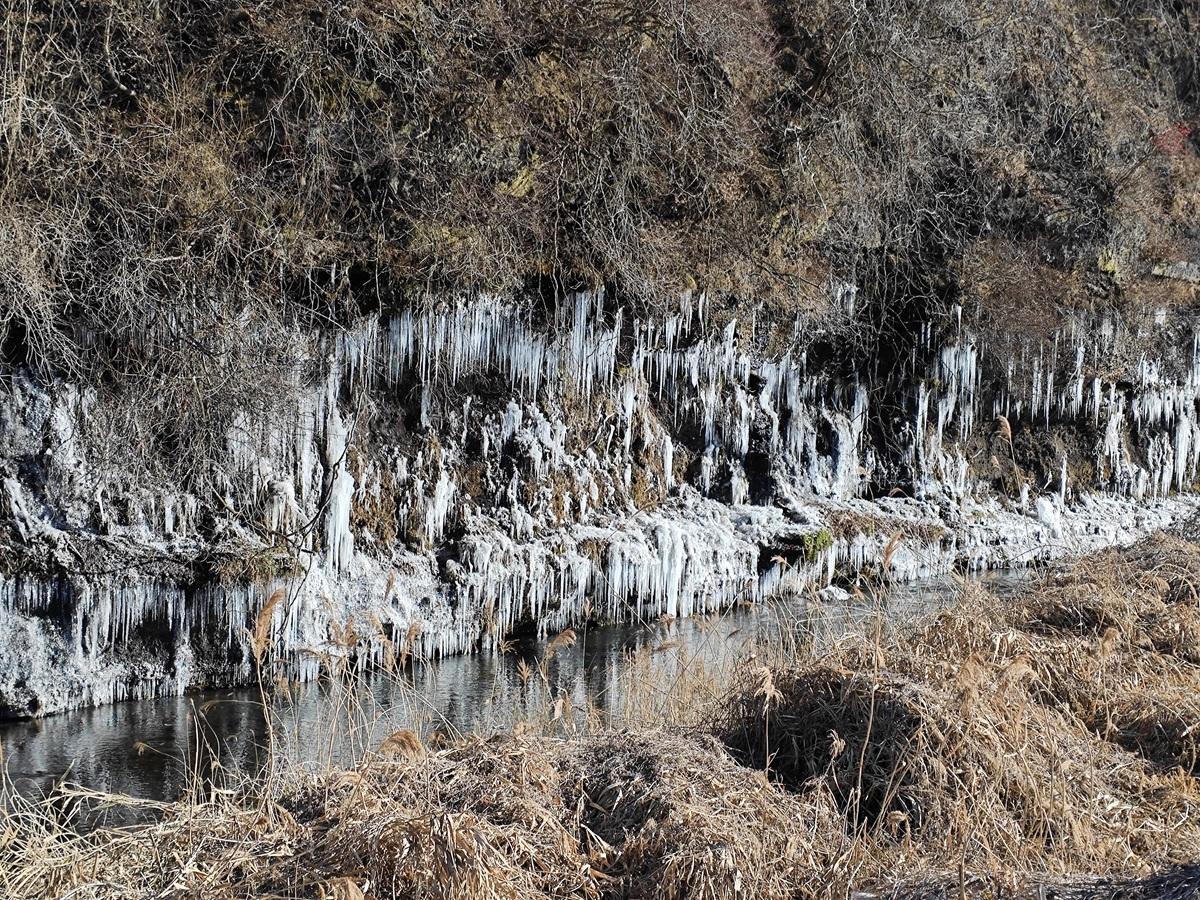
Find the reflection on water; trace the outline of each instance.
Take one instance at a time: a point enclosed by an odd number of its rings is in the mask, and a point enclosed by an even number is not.
[[[292,686],[271,702],[276,738],[291,757],[312,764],[345,761],[400,727],[424,732],[500,731],[532,715],[545,713],[559,699],[568,717],[621,724],[631,692],[621,689],[630,677],[652,685],[668,685],[688,667],[715,677],[781,629],[819,643],[871,628],[880,618],[908,622],[956,597],[961,583],[950,577],[896,586],[885,602],[864,599],[762,604],[708,619],[581,628],[574,645],[558,649],[549,663],[539,667],[546,646],[530,641],[505,654],[481,653],[414,665],[401,674],[360,679],[352,690],[337,682]],[[157,800],[176,800],[197,774],[210,772],[214,756],[225,771],[253,772],[263,763],[269,731],[256,689],[210,691],[179,698],[127,702],[0,725],[0,737],[9,778],[22,794],[41,793],[63,779],[98,790]],[[1022,573],[988,573],[980,579],[997,596],[1010,596],[1029,576]]]

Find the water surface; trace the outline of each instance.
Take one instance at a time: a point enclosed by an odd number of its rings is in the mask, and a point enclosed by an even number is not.
[[[893,587],[886,598],[778,602],[738,608],[712,618],[580,628],[573,646],[559,647],[547,663],[545,642],[525,641],[506,653],[485,652],[410,665],[402,673],[290,686],[267,705],[276,722],[275,741],[291,756],[310,764],[346,763],[399,728],[412,728],[424,734],[502,731],[531,716],[544,719],[559,715],[554,727],[579,728],[597,722],[621,725],[631,703],[639,704],[644,718],[647,705],[682,701],[667,692],[686,673],[688,685],[719,681],[719,674],[784,631],[793,640],[821,643],[875,627],[879,621],[910,622],[954,599],[962,588],[962,581],[949,576]],[[268,739],[267,716],[256,688],[201,692],[183,697],[126,702],[0,725],[0,741],[10,782],[24,795],[44,793],[62,779],[97,790],[154,800],[178,800],[189,784],[204,783],[212,772],[254,772],[262,764]],[[997,597],[1010,596],[1030,575],[1019,571],[980,575],[982,583]],[[640,686],[635,692],[626,688],[633,678]],[[703,702],[702,695],[681,702]]]

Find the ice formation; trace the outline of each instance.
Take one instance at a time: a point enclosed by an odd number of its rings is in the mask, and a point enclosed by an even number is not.
[[[1115,376],[1102,366],[1123,339],[1120,321],[1073,322],[1050,339],[998,358],[957,312],[946,327],[924,326],[912,351],[912,374],[896,407],[905,409],[895,446],[881,446],[870,428],[880,385],[810,366],[799,320],[780,353],[767,353],[756,313],[716,320],[705,295],[685,294],[674,311],[641,317],[598,292],[584,292],[537,316],[531,305],[493,297],[450,299],[372,318],[316,342],[310,367],[297,367],[295,401],[271,419],[233,421],[212,476],[214,502],[163,483],[139,485],[99,464],[84,437],[98,399],[86,389],[17,377],[0,396],[0,500],[17,541],[38,551],[39,566],[0,576],[0,702],[11,713],[30,713],[248,680],[255,664],[250,639],[266,599],[282,591],[268,622],[273,672],[304,680],[339,655],[382,660],[403,641],[412,652],[435,656],[497,644],[521,626],[548,633],[585,620],[686,616],[811,588],[872,569],[903,581],[960,569],[1021,565],[1128,540],[1195,511],[1188,491],[1200,468],[1200,337],[1187,333],[1182,354],[1140,358]],[[1007,498],[981,475],[981,460],[1000,468],[1016,451],[996,434],[1000,415],[1015,434],[1085,430],[1092,442]],[[196,573],[200,559],[267,559],[265,569],[221,577]],[[839,308],[854,315],[854,290],[834,285]],[[1079,484],[1070,467],[1087,463],[1093,480]],[[887,481],[908,485],[902,497],[877,491]]]

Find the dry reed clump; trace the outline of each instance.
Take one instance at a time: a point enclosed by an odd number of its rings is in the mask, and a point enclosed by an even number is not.
[[[106,900],[141,900],[146,897],[181,898],[221,898],[246,895],[251,879],[296,848],[304,832],[287,812],[273,802],[244,802],[244,798],[220,797],[204,802],[166,805],[145,803],[162,817],[152,823],[80,834],[69,825],[59,826],[50,803],[30,804],[8,796],[0,830],[0,896],[20,900],[66,897]],[[135,803],[127,798],[89,797],[94,802]]]
[[[836,877],[839,852],[847,845],[832,802],[819,796],[804,800],[787,795],[758,774],[739,766],[710,737],[645,732],[604,734],[580,740],[473,737],[435,754],[407,755],[397,763],[375,761],[355,771],[315,780],[303,793],[282,802],[320,837],[318,856],[330,870],[370,885],[377,898],[536,898],[540,897],[783,898],[817,894]]]
[[[14,868],[0,867],[1,895],[14,898],[73,896],[103,898],[227,898],[242,897],[367,898],[483,898],[594,897],[598,895],[560,789],[556,742],[529,744],[514,740],[490,743],[472,739],[437,753],[413,739],[385,741],[384,751],[351,770],[307,774],[289,771],[256,796],[218,796],[209,802],[164,806],[161,821],[132,830],[108,830],[84,837],[52,829],[46,819],[30,813],[9,832],[22,836],[3,848]]]
[[[883,641],[851,640],[837,646],[825,657],[772,672],[772,700],[767,702],[760,674],[750,672],[713,727],[740,760],[764,769],[792,791],[829,790],[866,839],[880,842],[880,856],[916,849],[934,867],[954,867],[956,860],[978,869],[1030,874],[1037,872],[1127,872],[1192,861],[1200,844],[1200,790],[1194,780],[1200,724],[1200,668],[1187,657],[1198,609],[1188,586],[1200,582],[1200,547],[1161,535],[1131,551],[1105,554],[1068,569],[1001,609],[985,595],[969,597],[920,628]]]
[[[1160,535],[1127,552],[1107,554],[1064,571],[1014,611],[1014,643],[1024,644],[1038,675],[1035,695],[1040,703],[1061,707],[1104,738],[1137,753],[1163,769],[1179,768],[1195,775],[1200,754],[1200,576],[1200,547],[1176,537]]]
[[[838,877],[846,840],[829,798],[799,799],[735,763],[712,738],[649,732],[600,735],[584,739],[467,738],[441,750],[427,748],[414,736],[384,742],[386,751],[349,770],[302,776],[293,772],[262,795],[218,796],[209,803],[165,806],[159,823],[83,836],[55,830],[37,814],[10,824],[2,848],[15,867],[0,866],[0,889],[12,899],[63,896],[105,898],[184,898],[287,897],[392,900],[525,900],[529,898],[787,898],[819,895]]]
[[[374,762],[352,772],[335,774],[315,782],[302,794],[286,802],[307,812],[305,823],[319,835],[320,854],[336,872],[370,885],[373,896],[415,898],[530,898],[560,896],[595,897],[599,892],[579,840],[575,811],[564,804],[562,777],[556,762],[560,746],[553,742],[470,739],[438,753],[406,753],[398,760]]]
[[[725,738],[746,763],[767,767],[774,776],[802,795],[816,786],[834,793],[850,825],[858,827],[866,840],[940,868],[954,867],[961,855],[972,868],[1013,873],[1102,871],[1185,860],[1200,839],[1200,793],[1155,775],[1120,750],[1095,738],[1069,717],[1030,702],[1024,687],[1001,667],[974,671],[965,683],[922,683],[900,674],[868,674],[819,665],[778,681],[782,700],[764,718],[751,695],[736,712],[740,725]]]
[[[830,796],[818,793],[802,798],[785,794],[757,773],[738,765],[708,736],[624,733],[590,741],[573,752],[566,766],[578,787],[582,807],[581,828],[588,837],[593,864],[603,872],[604,897],[720,898],[786,898],[824,895],[847,881],[843,856],[850,844]]]

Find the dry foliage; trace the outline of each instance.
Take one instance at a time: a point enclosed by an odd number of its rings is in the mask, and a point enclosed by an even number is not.
[[[1132,551],[1104,553],[1053,575],[1033,592],[1001,608],[986,595],[970,596],[921,627],[881,643],[848,639],[825,657],[775,673],[779,699],[764,710],[756,676],[750,678],[715,726],[738,759],[771,772],[789,790],[804,792],[820,782],[834,794],[847,819],[865,835],[897,841],[946,862],[959,852],[973,869],[1037,872],[1119,872],[1193,861],[1200,839],[1200,790],[1194,781],[1200,726],[1200,607],[1193,594],[1200,583],[1200,545],[1161,535]]]
[[[608,2],[525,0],[326,3],[315,0],[54,3],[19,0],[2,15],[6,51],[0,73],[0,332],[7,362],[78,374],[133,394],[125,408],[146,446],[167,455],[190,449],[198,434],[224,435],[234,410],[270,406],[304,355],[309,330],[441,291],[611,284],[630,301],[651,304],[698,284],[720,298],[758,298],[786,314],[823,308],[829,274],[858,284],[863,313],[849,333],[865,346],[902,336],[915,314],[957,299],[1038,310],[1051,284],[1054,304],[1083,304],[1134,283],[1154,264],[1194,255],[1200,70],[1195,5],[1164,0],[964,0],[788,3],[783,0]],[[1009,290],[1005,267],[1027,271],[1038,266],[1037,291]]]

